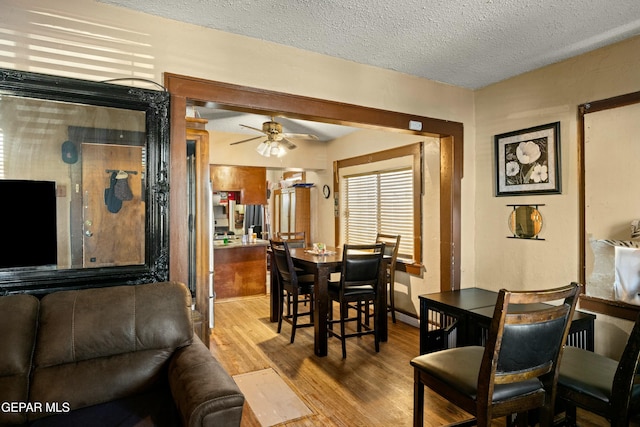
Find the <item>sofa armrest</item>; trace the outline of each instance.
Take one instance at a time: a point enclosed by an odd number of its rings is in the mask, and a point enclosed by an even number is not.
[[[207,426],[240,426],[244,400],[244,396],[233,379],[224,369],[198,337],[194,335],[192,344],[176,351],[171,360],[168,373],[170,389],[177,407],[182,417],[184,426],[194,427]]]

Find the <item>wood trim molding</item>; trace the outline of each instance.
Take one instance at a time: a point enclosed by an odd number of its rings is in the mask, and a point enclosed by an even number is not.
[[[422,141],[408,145],[336,161],[334,163],[334,184],[333,182],[334,194],[336,188],[340,188],[338,180],[340,173],[340,169],[355,166],[378,162],[400,157],[412,156],[412,170],[420,172],[413,175],[414,197],[413,204],[418,208],[414,210],[414,232],[416,227],[421,230],[422,212],[422,198],[423,190],[422,185],[424,172],[422,163],[423,147]],[[422,264],[422,238],[421,231],[419,231],[413,235],[414,257],[417,264]],[[339,218],[334,219],[335,242],[341,242],[340,223]]]
[[[463,171],[463,123],[385,110],[243,86],[169,73],[164,73],[164,85],[171,94],[171,216],[171,280],[183,280],[186,273],[180,266],[186,264],[187,254],[177,235],[186,223],[182,186],[186,179],[182,165],[183,149],[174,146],[184,140],[186,100],[215,102],[221,108],[267,115],[284,115],[288,117],[336,124],[389,130],[408,134],[433,136],[441,138],[441,158],[441,194],[446,195],[441,201],[441,265],[446,266],[441,273],[441,290],[460,289],[460,229],[461,199],[460,190]],[[408,124],[413,121],[422,123],[422,131],[410,130]]]
[[[600,298],[583,295],[581,295],[579,305],[580,303],[580,308],[585,310],[599,313],[618,318],[635,321],[639,313],[640,307],[617,301],[608,300]]]
[[[578,174],[579,202],[579,282],[586,285],[586,197],[585,184],[586,180],[585,167],[585,140],[586,136],[585,123],[585,115],[591,113],[640,103],[640,91],[595,101],[588,102],[578,106],[578,159],[579,163]],[[580,308],[608,315],[634,321],[640,311],[640,307],[616,301],[583,295],[580,301]]]

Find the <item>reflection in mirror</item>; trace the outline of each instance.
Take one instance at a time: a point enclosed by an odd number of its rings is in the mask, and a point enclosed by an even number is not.
[[[543,222],[541,214],[537,208],[539,205],[534,206],[524,205],[512,205],[515,209],[510,213],[508,223],[513,236],[517,238],[545,240],[538,237],[538,236],[542,229]]]
[[[55,246],[57,250],[56,268],[61,269],[144,264],[144,219],[145,211],[142,187],[144,180],[145,112],[3,95],[0,101],[0,125],[3,135],[3,155],[0,176],[1,180],[19,180],[54,183],[55,207]],[[17,223],[4,223],[17,232],[46,222],[27,223],[28,216],[15,218]],[[36,255],[31,265],[26,257],[20,266],[37,265]],[[25,256],[34,252],[32,247],[25,246]],[[117,130],[108,128],[117,123]],[[17,194],[17,189],[6,189]],[[10,200],[4,193],[4,200]]]
[[[619,98],[616,103],[609,100],[594,103],[589,107],[582,107],[585,133],[582,152],[584,156],[583,168],[585,176],[583,187],[584,232],[581,243],[584,249],[584,277],[587,295],[601,299],[638,305],[640,301],[637,290],[637,279],[639,272],[637,262],[627,262],[637,257],[639,243],[633,232],[633,224],[640,216],[640,199],[634,196],[636,184],[640,179],[640,169],[636,166],[639,152],[638,135],[640,131],[640,92]],[[625,280],[626,276],[633,277],[632,281]]]
[[[0,264],[0,292],[73,286],[74,281],[82,281],[82,286],[163,279],[167,276],[167,246],[166,223],[167,217],[166,147],[168,94],[161,92],[0,69],[0,198],[12,202],[11,216],[5,212],[0,217],[5,241],[16,243],[13,256]]]

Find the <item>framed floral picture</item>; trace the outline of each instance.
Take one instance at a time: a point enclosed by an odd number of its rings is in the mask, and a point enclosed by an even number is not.
[[[560,121],[530,128],[497,135],[495,137],[496,169],[496,196],[510,196],[534,194],[561,194],[560,163]]]

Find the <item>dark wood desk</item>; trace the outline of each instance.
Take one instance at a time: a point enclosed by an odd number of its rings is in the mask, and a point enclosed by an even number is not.
[[[316,321],[314,323],[314,353],[318,356],[327,356],[327,324],[328,312],[330,303],[328,295],[328,282],[331,273],[340,271],[342,264],[342,248],[326,248],[334,253],[323,255],[315,255],[308,252],[309,248],[291,248],[290,253],[295,266],[304,269],[307,273],[314,274],[315,280],[314,288],[315,310]],[[277,321],[277,315],[281,302],[279,296],[279,281],[271,279],[271,321]],[[377,292],[379,307],[386,307],[387,301],[385,266],[383,266]],[[380,340],[387,341],[388,335],[387,310],[378,310],[378,320]]]
[[[446,348],[469,345],[483,345],[485,341],[487,332],[497,300],[498,292],[477,288],[468,288],[460,290],[420,295],[420,354],[426,353]],[[567,344],[594,351],[594,323],[596,316],[576,310],[570,329],[568,340]]]

